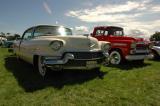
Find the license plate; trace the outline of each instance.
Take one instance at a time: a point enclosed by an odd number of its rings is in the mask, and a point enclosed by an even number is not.
[[[90,68],[98,66],[97,65],[97,61],[87,61],[86,64],[86,66]]]

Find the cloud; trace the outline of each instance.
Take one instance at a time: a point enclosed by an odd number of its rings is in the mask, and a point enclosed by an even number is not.
[[[45,0],[43,3],[43,6],[45,10],[48,14],[52,15],[52,11],[47,2]]]
[[[160,23],[159,25],[160,21],[160,20],[157,20],[153,21],[142,22],[136,21],[132,21],[128,23],[128,22],[117,23],[117,25],[122,26],[124,27],[122,28],[124,28],[127,35],[130,35],[135,36],[135,34],[140,35],[141,35],[145,38],[149,38],[151,34],[152,34],[156,31],[160,29]],[[139,32],[139,33],[136,32],[140,31]]]
[[[88,27],[84,26],[77,26],[76,25],[75,30],[78,31],[88,32]]]
[[[160,6],[155,6],[151,8],[151,11],[156,12],[160,12]]]
[[[160,29],[160,19],[157,18],[159,14],[160,10],[160,6],[157,4],[152,3],[153,0],[136,0],[134,1],[128,1],[122,4],[104,4],[104,3],[95,7],[91,8],[82,9],[78,10],[71,10],[66,13],[66,16],[72,17],[84,22],[89,23],[96,25],[96,24],[101,25],[114,25],[124,27],[127,31],[131,33],[144,35],[146,37],[148,37],[156,31]],[[135,33],[136,31],[138,32],[139,30],[139,33]],[[151,15],[154,15],[152,18]]]
[[[107,15],[103,14],[104,15],[83,15],[78,17],[83,21],[88,22],[119,22],[132,20],[134,17],[137,17],[141,15],[142,14],[134,14],[130,15],[124,14],[116,14],[112,15],[112,14]]]
[[[126,18],[130,18],[130,16],[126,16],[129,14],[125,14],[123,13],[128,12],[134,10],[141,11],[146,9],[145,6],[149,1],[150,0],[144,0],[146,1],[138,2],[129,1],[124,4],[119,5],[117,4],[108,4],[104,6],[102,5],[100,5],[92,9],[86,9],[78,10],[74,11],[72,10],[65,14],[68,16],[77,18],[81,20],[81,21],[90,22],[104,22],[106,21],[115,22],[115,20],[118,20]],[[133,14],[133,16],[137,15],[138,14]]]

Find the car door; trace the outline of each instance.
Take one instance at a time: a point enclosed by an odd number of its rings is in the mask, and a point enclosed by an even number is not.
[[[32,41],[33,42],[32,40],[33,38],[33,34],[34,28],[31,28],[26,31],[24,33],[22,37],[22,39],[19,46],[19,51],[21,58],[23,58],[25,61],[32,62],[33,52],[32,54],[33,45]]]

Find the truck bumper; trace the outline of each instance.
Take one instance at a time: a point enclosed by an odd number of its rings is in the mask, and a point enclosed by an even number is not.
[[[148,54],[146,55],[128,55],[125,57],[127,61],[128,60],[140,60],[147,59],[152,57],[153,56]]]
[[[58,59],[54,59],[51,57],[44,57],[43,62],[44,66],[48,67],[54,70],[55,69],[92,69],[100,67],[103,62],[109,57],[109,54],[107,53],[103,54],[103,57],[96,58],[86,59],[77,59],[75,55],[71,53],[67,53],[62,57],[64,58]]]

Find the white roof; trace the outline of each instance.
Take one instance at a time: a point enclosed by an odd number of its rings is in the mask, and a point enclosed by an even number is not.
[[[2,37],[0,37],[0,40],[8,40],[6,38]]]

